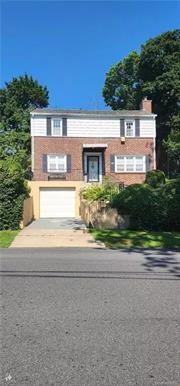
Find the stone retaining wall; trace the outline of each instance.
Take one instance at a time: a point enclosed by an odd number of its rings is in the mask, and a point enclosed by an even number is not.
[[[80,206],[80,213],[83,220],[84,220],[87,227],[92,227],[98,229],[124,229],[128,228],[129,224],[129,216],[125,215],[120,215],[115,208],[111,208],[109,205],[102,201],[94,201],[90,202],[84,199],[81,199]]]

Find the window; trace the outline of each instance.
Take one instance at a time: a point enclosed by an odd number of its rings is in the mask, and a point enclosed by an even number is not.
[[[52,121],[52,135],[55,136],[62,136],[62,128],[61,119],[55,118]]]
[[[116,156],[115,159],[115,172],[119,173],[120,172],[145,172],[146,170],[146,156]]]
[[[124,157],[122,156],[116,156],[116,167],[115,171],[118,172],[123,172],[125,171],[124,166],[125,168],[124,161]]]
[[[142,157],[138,156],[140,157],[135,157],[135,169],[137,173],[139,171],[140,172],[144,171],[144,165],[145,167],[144,162],[144,157]]]
[[[125,121],[125,136],[128,137],[134,137],[135,135],[135,121],[131,120],[127,120],[129,121]]]
[[[61,173],[66,172],[67,168],[67,166],[66,155],[48,155],[48,171],[51,172],[59,172]]]
[[[128,156],[127,158],[126,156],[126,170],[127,172],[132,171],[130,172],[134,171],[134,157],[132,157]]]

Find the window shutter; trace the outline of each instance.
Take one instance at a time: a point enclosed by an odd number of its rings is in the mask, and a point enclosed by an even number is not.
[[[125,120],[124,119],[120,119],[120,137],[125,137]]]
[[[71,171],[71,155],[67,155],[67,173],[70,173]]]
[[[139,119],[135,119],[135,136],[138,137],[140,136],[140,120]]]
[[[146,171],[147,173],[150,169],[150,156],[148,155],[146,155]]]
[[[42,168],[43,172],[47,172],[47,154],[43,154],[42,159]]]
[[[63,136],[67,136],[67,118],[62,118],[62,134]]]
[[[47,135],[50,136],[51,136],[51,118],[49,117],[47,117]]]
[[[110,155],[110,172],[115,172],[115,155]]]

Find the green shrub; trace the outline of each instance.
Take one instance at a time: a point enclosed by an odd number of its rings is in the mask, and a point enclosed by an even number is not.
[[[88,200],[89,201],[101,200],[108,201],[112,200],[112,197],[118,193],[119,192],[119,188],[118,185],[113,183],[107,179],[105,179],[102,184],[93,184],[83,190],[82,193],[83,198]]]
[[[180,179],[176,179],[178,180],[170,180],[160,189],[161,202],[163,202],[163,207],[165,208],[166,216],[166,220],[165,224],[166,230],[180,230]]]
[[[180,230],[180,180],[174,180],[172,181],[168,181],[165,185],[161,185],[160,187],[155,189],[146,184],[137,184],[131,185],[114,197],[112,201],[112,206],[118,209],[119,213],[124,214],[130,214],[130,228],[137,230],[163,230],[176,231]]]
[[[151,170],[146,173],[146,176],[145,183],[149,185],[154,188],[156,188],[160,187],[160,186],[165,184],[166,180],[165,179],[165,175],[163,171],[159,170]]]
[[[0,163],[0,230],[4,230],[9,229],[14,230],[19,228],[19,225],[22,218],[23,210],[23,202],[26,197],[28,197],[28,192],[27,185],[24,180],[23,173],[19,165],[13,164],[10,169],[9,165],[4,161]]]
[[[155,230],[160,229],[164,220],[164,215],[162,215],[161,206],[161,201],[160,196],[158,191],[154,190],[151,186],[140,184],[134,184],[129,186],[124,190],[119,193],[112,201],[112,206],[117,208],[120,213],[130,215],[130,228],[139,230],[146,229]]]

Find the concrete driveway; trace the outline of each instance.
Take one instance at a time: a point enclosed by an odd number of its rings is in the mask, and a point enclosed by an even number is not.
[[[82,219],[78,218],[42,218],[35,221],[34,221],[25,228],[32,229],[76,229],[86,229],[85,223],[84,223]]]
[[[81,219],[73,218],[53,218],[51,219],[41,219],[34,221],[20,232],[11,245],[10,248],[15,248],[28,247],[26,248],[39,247],[43,248],[52,247],[80,247],[103,248],[104,246],[102,243],[96,242],[88,232],[84,223]]]

